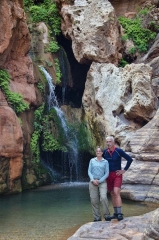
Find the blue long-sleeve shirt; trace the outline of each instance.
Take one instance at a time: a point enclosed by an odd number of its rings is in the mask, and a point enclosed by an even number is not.
[[[103,153],[103,158],[107,159],[107,160],[109,164],[109,171],[112,172],[117,170],[121,170],[121,159],[122,157],[127,160],[127,163],[124,169],[124,170],[128,170],[128,169],[130,166],[133,160],[132,158],[121,149],[119,148],[115,148],[115,150],[112,154],[111,156],[108,150],[109,149],[105,149]]]
[[[94,158],[92,158],[89,163],[88,172],[88,176],[89,174],[90,181],[92,181],[96,179],[100,180],[99,181],[99,183],[101,183],[105,181],[109,174],[109,168],[108,161],[103,158],[101,159],[103,160],[98,161],[96,157]]]

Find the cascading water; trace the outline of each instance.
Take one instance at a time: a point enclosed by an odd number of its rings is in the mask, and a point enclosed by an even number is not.
[[[62,110],[59,106],[55,93],[55,87],[52,81],[52,77],[50,75],[45,69],[44,67],[40,66],[40,68],[44,74],[48,82],[49,87],[48,106],[48,110],[54,108],[60,121],[62,128],[64,132],[64,136],[65,138],[68,151],[67,153],[63,152],[62,153],[63,158],[64,162],[63,163],[64,167],[67,163],[66,162],[66,154],[68,154],[69,165],[70,173],[70,182],[72,182],[72,178],[73,168],[75,168],[76,181],[78,181],[79,176],[78,171],[78,141],[75,135],[71,133],[73,132],[72,131],[69,127],[63,111]]]

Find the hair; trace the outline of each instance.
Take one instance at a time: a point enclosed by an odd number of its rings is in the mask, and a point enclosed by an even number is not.
[[[106,140],[110,140],[114,142],[115,142],[114,139],[114,137],[112,136],[108,136],[107,135]]]
[[[98,148],[99,149],[103,152],[103,148],[99,146],[97,146],[96,148],[96,152]]]

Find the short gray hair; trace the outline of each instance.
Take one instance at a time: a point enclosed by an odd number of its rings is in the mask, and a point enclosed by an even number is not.
[[[106,142],[108,140],[114,141],[112,142],[116,142],[114,140],[114,137],[112,136],[107,136],[106,138]]]

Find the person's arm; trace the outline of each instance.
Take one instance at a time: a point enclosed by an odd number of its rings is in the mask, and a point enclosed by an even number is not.
[[[108,176],[109,174],[109,165],[107,159],[106,161],[105,168],[105,172],[104,176],[100,179],[98,180],[100,184],[101,183],[104,182]]]
[[[92,173],[91,174],[92,168],[92,161],[90,159],[88,170],[88,175],[90,179],[91,183],[94,179]]]
[[[133,160],[130,156],[121,149],[120,148],[119,153],[123,158],[127,160],[127,163],[124,169],[126,172],[128,170]]]

